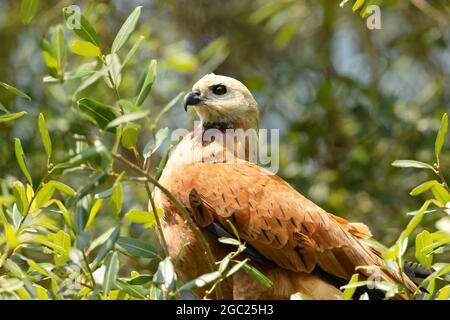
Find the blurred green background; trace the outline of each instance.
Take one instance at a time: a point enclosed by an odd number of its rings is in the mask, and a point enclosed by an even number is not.
[[[144,5],[136,33],[145,37],[137,55],[123,75],[121,89],[125,96],[137,85],[140,73],[151,59],[158,59],[158,75],[151,94],[144,107],[154,114],[181,91],[188,91],[194,82],[208,71],[231,76],[244,82],[253,93],[261,109],[261,128],[279,128],[281,141],[279,174],[306,196],[328,211],[352,220],[367,223],[380,242],[392,244],[409,219],[406,212],[418,209],[425,198],[408,196],[409,190],[429,177],[427,172],[395,168],[390,165],[395,159],[414,159],[432,163],[434,140],[442,114],[450,110],[450,1],[415,0],[380,1],[382,30],[369,30],[364,19],[352,11],[350,2],[341,8],[338,1],[265,0],[193,1],[156,0],[140,1],[40,1],[37,14],[30,26],[20,23],[20,1],[0,0],[0,81],[12,84],[29,94],[34,100],[17,99],[5,90],[0,90],[0,102],[12,112],[27,111],[29,116],[0,125],[0,178],[5,186],[22,176],[14,158],[13,139],[20,136],[33,177],[41,177],[45,170],[46,163],[36,124],[36,117],[41,111],[45,114],[55,150],[55,157],[61,159],[75,147],[74,133],[90,130],[91,126],[74,113],[73,92],[67,92],[68,85],[49,84],[42,82],[47,73],[40,47],[41,40],[49,35],[49,27],[63,22],[62,8],[72,4],[79,5],[99,33],[102,46],[109,47],[122,23],[137,5]],[[179,102],[162,121],[160,126],[191,128],[195,115],[181,110],[183,105]],[[127,184],[124,190],[126,208],[146,207],[146,194],[139,185]],[[107,102],[112,101],[111,90],[99,81],[79,94]],[[96,226],[101,232],[112,224],[110,216],[105,212],[99,218]],[[442,154],[442,164],[447,170],[444,174],[449,179],[450,156],[448,142]],[[68,65],[72,68],[93,60],[77,57],[70,53]],[[78,175],[68,173],[64,180],[74,187],[83,180]],[[142,149],[150,137],[146,133],[139,137],[138,150]],[[72,85],[75,90],[80,83],[75,80]],[[132,38],[127,47],[137,40]]]

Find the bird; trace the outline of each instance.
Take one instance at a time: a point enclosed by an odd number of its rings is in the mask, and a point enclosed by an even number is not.
[[[360,280],[375,279],[398,284],[402,283],[410,293],[416,292],[417,286],[407,275],[385,268],[371,268],[371,266],[384,266],[383,251],[364,240],[373,238],[369,228],[361,223],[352,223],[343,218],[324,210],[296,190],[280,177],[248,159],[251,154],[247,140],[224,146],[225,137],[230,130],[259,130],[259,113],[256,100],[246,86],[234,78],[210,73],[198,80],[184,99],[184,108],[193,107],[200,119],[198,125],[182,139],[170,156],[158,182],[168,190],[185,208],[209,245],[214,259],[218,262],[233,249],[217,240],[222,236],[234,236],[232,224],[248,248],[247,253],[251,264],[272,281],[272,287],[261,284],[241,269],[221,284],[224,299],[289,299],[292,294],[301,293],[316,300],[333,300],[342,298],[341,286],[347,283],[354,273],[358,273]],[[176,268],[183,281],[189,281],[210,271],[204,249],[179,209],[163,191],[155,189],[155,204],[165,212],[161,220],[162,233],[170,256],[176,263]],[[197,289],[194,293],[198,298],[202,297],[206,289]],[[213,139],[204,137],[209,129],[215,132]],[[406,299],[405,294],[396,294],[395,299]]]

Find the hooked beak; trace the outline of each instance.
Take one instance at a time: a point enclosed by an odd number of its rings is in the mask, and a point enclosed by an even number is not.
[[[189,92],[184,98],[184,108],[186,112],[187,110],[187,106],[192,105],[190,106],[196,105],[205,100],[205,98],[202,98],[200,95],[200,91],[196,90],[195,91]]]

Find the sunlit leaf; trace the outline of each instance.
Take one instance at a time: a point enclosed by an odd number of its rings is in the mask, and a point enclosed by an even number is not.
[[[356,287],[350,287],[345,289],[342,296],[342,300],[351,300],[356,290]],[[349,282],[349,284],[351,284],[357,282],[358,282],[359,276],[359,274],[353,274]]]
[[[98,35],[94,28],[91,25],[87,19],[81,13],[80,17],[80,21],[76,21],[76,12],[70,7],[64,7],[63,10],[63,14],[67,25],[71,26],[74,33],[84,40],[89,42],[98,47],[99,47],[99,40]],[[79,27],[72,25],[79,23]]]
[[[434,168],[430,165],[426,163],[418,161],[412,160],[397,160],[392,163],[392,165],[395,167],[408,168],[422,168],[434,170]]]
[[[20,9],[21,19],[24,24],[30,24],[34,17],[37,11],[38,4],[38,0],[22,0],[21,3]]]
[[[437,135],[435,143],[435,154],[437,159],[439,159],[439,158],[448,128],[448,117],[447,113],[445,113],[442,118],[440,128]]]
[[[112,127],[107,129],[107,125],[116,118],[116,114],[112,110],[114,109],[107,105],[89,98],[83,98],[78,101],[78,106],[83,115],[84,115],[99,128],[108,131],[115,132],[115,128]]]
[[[28,202],[24,185],[19,181],[15,181],[13,185],[13,193],[15,198],[15,202],[17,206],[17,208],[21,215],[25,215],[26,212],[28,208]]]
[[[430,180],[432,181],[428,181],[414,188],[410,193],[410,195],[415,196],[416,196],[430,189],[436,184],[439,184],[439,182],[435,180]]]
[[[263,285],[271,288],[273,287],[273,285],[272,281],[257,269],[249,264],[247,263],[243,265],[243,270],[253,278]]]
[[[141,11],[142,6],[137,6],[127,19],[122,26],[116,36],[113,42],[112,46],[111,53],[116,53],[126,42],[127,41],[134,30],[139,19]]]
[[[94,203],[91,208],[91,209],[89,213],[89,217],[87,222],[85,228],[87,228],[91,225],[100,209],[103,202],[103,199],[96,199]]]
[[[19,138],[15,138],[15,153],[17,162],[20,168],[30,184],[32,186],[33,184],[31,176],[26,165],[24,152]]]
[[[156,77],[156,68],[157,64],[156,60],[151,60],[150,64],[148,66],[146,71],[139,84],[138,85],[138,93],[136,99],[136,105],[142,105],[142,104],[150,93],[152,86]]]
[[[103,288],[105,293],[105,295],[109,295],[110,292],[113,287],[118,274],[119,268],[119,261],[118,256],[116,252],[113,252],[108,262],[104,276],[103,284]]]
[[[195,279],[188,282],[179,288],[179,291],[189,291],[193,289],[198,288],[204,287],[204,286],[214,282],[221,278],[221,273],[217,271],[214,272],[205,274],[204,274],[200,276]]]
[[[39,130],[44,148],[47,154],[48,159],[50,159],[52,151],[52,145],[50,137],[47,128],[46,129],[45,119],[42,113],[40,113],[38,119],[38,124]]]
[[[0,82],[0,86],[1,86],[10,92],[16,95],[17,96],[27,99],[30,101],[31,101],[31,97],[25,93],[21,91],[10,85],[3,82]]]
[[[0,123],[5,122],[11,121],[19,118],[28,113],[26,112],[19,112],[17,113],[9,113],[4,115],[0,115]]]
[[[130,113],[120,116],[115,119],[109,123],[106,127],[106,129],[118,126],[125,123],[129,123],[147,117],[149,113],[150,112],[146,110],[146,111]]]
[[[99,48],[90,42],[86,41],[79,40],[75,40],[70,46],[70,50],[74,53],[81,56],[94,57],[100,56],[101,52]]]

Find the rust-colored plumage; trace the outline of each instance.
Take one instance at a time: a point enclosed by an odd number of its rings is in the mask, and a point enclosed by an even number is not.
[[[382,254],[362,241],[371,237],[369,229],[363,224],[353,223],[325,211],[303,196],[282,179],[255,164],[241,159],[234,161],[235,150],[229,150],[217,141],[205,144],[200,136],[192,134],[185,137],[171,157],[160,180],[187,208],[207,239],[217,261],[229,251],[205,228],[214,222],[229,230],[228,219],[233,223],[244,240],[266,258],[274,262],[274,266],[267,266],[252,262],[274,282],[274,288],[264,287],[242,271],[237,273],[225,282],[225,297],[229,299],[286,299],[295,292],[302,292],[316,299],[338,299],[341,294],[333,279],[349,280],[358,266],[383,265]],[[205,100],[195,104],[202,121],[226,123],[230,128],[242,128],[241,123],[258,123],[257,119],[249,122],[247,117],[257,117],[256,104],[245,87],[234,79],[210,74],[193,86]],[[209,272],[205,256],[193,234],[176,208],[161,192],[157,191],[156,196],[157,202],[164,210],[163,228],[171,256],[180,260],[177,268],[186,281],[204,273]],[[217,110],[214,95],[208,92],[217,82],[227,86],[228,90],[243,90],[242,98],[235,92],[228,107],[221,99]],[[377,274],[380,280],[401,283],[401,275],[390,271],[382,271]],[[362,278],[374,277],[373,270],[363,268],[358,271]],[[408,290],[416,290],[415,284],[405,277]],[[208,109],[214,109],[213,113],[208,113]],[[243,106],[240,110],[235,104]],[[242,102],[238,99],[247,99]]]

